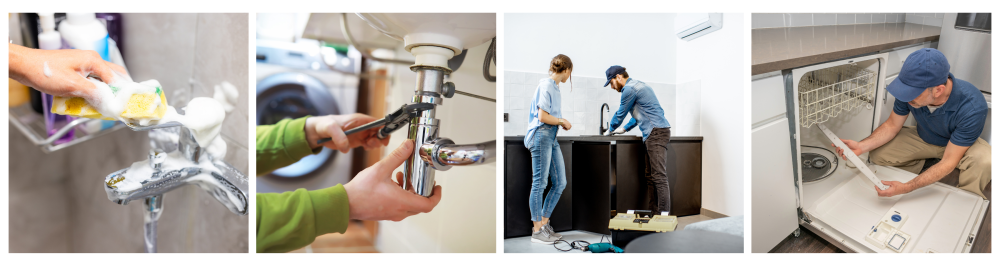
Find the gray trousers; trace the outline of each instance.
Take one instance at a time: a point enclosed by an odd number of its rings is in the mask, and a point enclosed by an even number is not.
[[[654,214],[658,214],[663,211],[671,211],[671,201],[670,190],[666,172],[667,154],[667,148],[670,138],[670,128],[654,128],[644,142],[647,151],[645,172],[647,180],[647,199]]]

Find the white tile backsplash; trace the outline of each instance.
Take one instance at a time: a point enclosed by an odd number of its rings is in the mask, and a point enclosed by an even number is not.
[[[609,110],[604,117],[605,124],[609,123],[612,116],[619,106],[620,102],[620,94],[609,87],[603,87],[605,78],[583,77],[573,77],[572,91],[568,82],[560,85],[561,92],[563,117],[571,121],[574,127],[568,131],[560,131],[559,135],[595,135],[599,133],[600,123],[600,111],[602,104],[608,103]],[[512,87],[511,93],[505,95],[505,104],[509,104],[508,114],[509,122],[504,123],[504,135],[509,136],[525,135],[528,119],[528,109],[539,80],[548,76],[547,74],[506,71],[504,76],[525,76],[527,81],[516,78],[504,81],[504,88]],[[665,116],[671,124],[675,124],[677,99],[675,85],[659,83],[647,83],[654,91],[664,111]],[[635,135],[642,135],[638,130],[634,130],[628,134]],[[530,84],[521,84],[517,82],[528,83]]]
[[[857,23],[856,18],[856,14],[836,14],[836,18],[837,20],[836,24],[839,25],[846,25],[855,24]]]
[[[813,14],[809,13],[794,13],[789,15],[789,24],[785,24],[788,27],[812,26],[815,25],[813,21]]]
[[[931,26],[935,26],[940,27],[943,23],[943,13],[905,13],[905,21],[908,23],[912,23]]]
[[[856,14],[856,24],[867,24],[872,23],[872,15],[874,14],[868,13],[859,13],[861,14]]]
[[[875,14],[871,14],[871,23],[885,23],[886,21],[886,15],[888,14],[882,13],[873,13]]]
[[[905,13],[804,13],[786,13],[782,14],[766,13],[753,13],[751,19],[751,25],[753,29],[763,28],[786,27],[799,27],[829,25],[846,25],[859,24],[882,23],[897,23],[904,22],[906,15]],[[930,13],[924,14],[916,14],[924,17],[935,18],[938,14]]]
[[[784,19],[784,14],[776,13],[753,13],[751,17],[752,17],[752,28],[776,28],[785,26]]]

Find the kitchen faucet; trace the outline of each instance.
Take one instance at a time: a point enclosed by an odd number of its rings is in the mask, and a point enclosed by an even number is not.
[[[605,123],[603,119],[604,115],[604,112],[609,112],[610,109],[608,104],[604,103],[601,107],[601,109],[599,113],[601,117],[600,124],[600,135],[603,135],[609,128],[611,126],[605,127]]]
[[[163,194],[187,184],[195,185],[205,190],[231,211],[239,215],[246,215],[248,206],[246,191],[248,187],[247,177],[219,157],[215,157],[204,148],[199,145],[190,130],[185,127],[168,128],[149,131],[151,148],[148,160],[133,163],[131,167],[119,170],[107,176],[105,180],[105,187],[109,200],[121,205],[126,205],[133,200],[143,200],[144,210],[145,250],[151,253],[156,252],[156,223],[163,210]],[[128,176],[146,179],[136,184],[125,181]],[[176,143],[171,139],[178,139]]]

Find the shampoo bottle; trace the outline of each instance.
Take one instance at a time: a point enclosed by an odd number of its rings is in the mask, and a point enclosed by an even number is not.
[[[66,13],[66,20],[60,23],[58,28],[59,32],[70,47],[74,49],[91,50],[98,52],[105,61],[110,61],[108,42],[108,33],[106,27],[96,19],[95,13]]]

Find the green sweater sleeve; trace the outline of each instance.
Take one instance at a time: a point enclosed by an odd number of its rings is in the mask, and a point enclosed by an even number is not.
[[[349,204],[346,191],[341,184],[330,188],[308,191],[303,189],[282,193],[258,193],[256,201],[257,208],[256,215],[257,252],[286,252],[301,248],[313,242],[316,236],[334,232],[342,233],[346,231],[349,218]],[[307,155],[318,153],[322,148],[310,149],[306,140],[304,128],[306,117],[296,119],[285,119],[273,125],[256,126],[256,149],[257,175],[259,176],[296,162]]]
[[[323,148],[310,149],[305,134],[304,128],[306,119],[310,116],[308,116],[296,119],[285,119],[273,125],[261,125],[256,127],[256,172],[258,176],[292,164],[304,157],[308,155],[318,153]]]
[[[275,193],[257,193],[256,232],[256,249],[257,253],[274,252],[286,252],[298,249],[308,245],[314,241],[316,236],[334,232],[342,233],[346,231],[349,220],[349,204],[346,191],[343,186],[338,184],[337,186],[318,190],[309,191],[302,189],[279,194]]]

